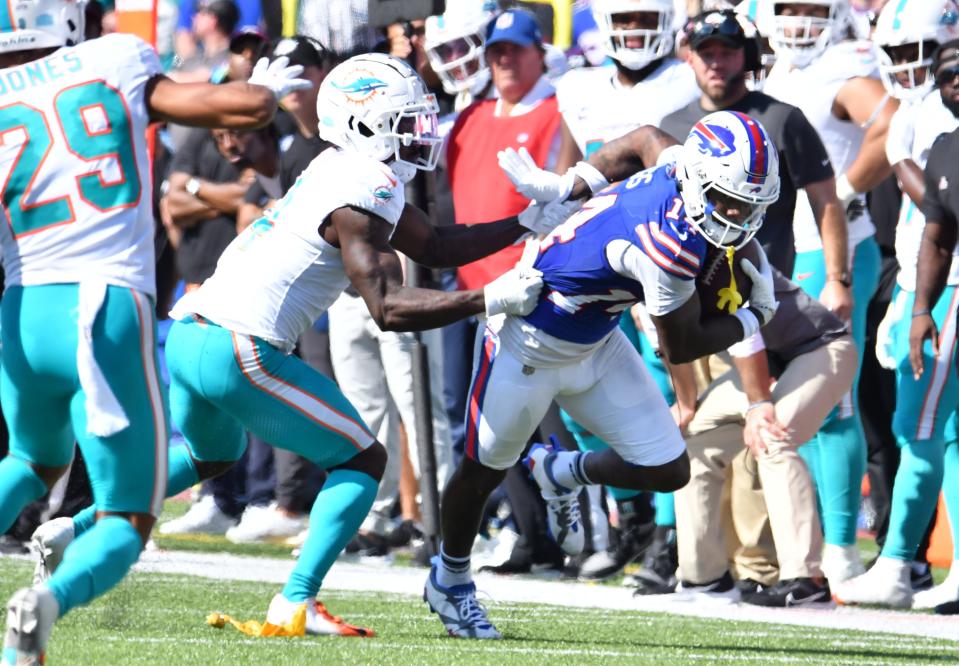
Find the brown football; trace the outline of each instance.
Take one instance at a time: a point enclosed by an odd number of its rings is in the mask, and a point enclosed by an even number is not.
[[[752,282],[742,268],[740,261],[746,257],[758,268],[761,250],[756,240],[751,240],[747,245],[736,251],[733,258],[736,290],[741,298],[741,302],[730,290],[730,272],[726,252],[711,245],[708,246],[702,269],[696,279],[696,285],[703,313],[716,312],[731,313],[731,305],[734,301],[737,307],[741,307],[749,298]]]

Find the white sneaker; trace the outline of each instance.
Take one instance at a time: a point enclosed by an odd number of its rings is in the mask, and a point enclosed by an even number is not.
[[[864,604],[879,605],[897,608],[911,608],[913,596],[910,581],[910,562],[880,556],[872,567],[866,573],[839,584],[832,588],[834,600],[839,604],[847,605]]]
[[[234,525],[236,521],[218,508],[212,495],[204,495],[182,516],[159,525],[159,533],[164,535],[201,533],[210,534],[225,534],[230,527]]]
[[[372,637],[376,634],[372,630],[346,623],[338,616],[331,615],[322,603],[313,598],[298,603],[287,600],[280,592],[272,600],[267,613],[267,622],[279,626],[284,625],[291,622],[297,610],[302,606],[306,605],[306,625],[305,630],[307,635],[329,635],[353,637]]]
[[[742,594],[728,571],[718,579],[702,584],[697,584],[681,581],[677,584],[676,592],[669,596],[671,600],[686,602],[722,604],[731,604],[741,602]]]
[[[249,506],[244,512],[238,524],[226,531],[226,538],[233,543],[250,543],[274,539],[285,540],[301,533],[307,525],[306,517],[291,517],[280,511],[274,502],[267,506]]]
[[[45,653],[53,625],[59,614],[59,605],[52,593],[47,588],[23,588],[14,594],[8,603],[7,626],[2,655],[2,663],[6,666],[39,666],[45,662]]]
[[[444,588],[437,581],[436,577],[438,565],[434,557],[429,576],[424,587],[423,598],[433,612],[438,615],[451,637],[483,639],[499,639],[503,637],[489,620],[485,609],[476,598],[476,588],[473,582]]]
[[[831,586],[835,586],[845,581],[864,574],[866,570],[862,562],[857,545],[840,546],[831,544],[826,544],[823,551],[821,570]]]
[[[42,524],[34,532],[31,538],[30,549],[37,559],[34,571],[33,580],[34,586],[39,585],[49,579],[62,561],[64,551],[74,539],[75,535],[73,519],[69,517],[61,517]]]
[[[574,556],[582,553],[585,543],[585,531],[582,524],[578,499],[580,488],[570,489],[557,484],[550,470],[556,453],[550,446],[534,443],[523,463],[530,471],[532,477],[540,488],[543,499],[547,502],[548,526],[550,535],[567,555]]]
[[[942,604],[959,601],[959,561],[953,563],[947,576],[942,583],[932,588],[914,593],[912,607],[914,609],[932,609]]]

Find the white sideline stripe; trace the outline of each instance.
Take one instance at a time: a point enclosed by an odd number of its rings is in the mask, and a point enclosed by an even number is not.
[[[453,644],[439,644],[434,642],[408,643],[402,646],[371,640],[354,641],[358,650],[385,650],[398,651],[419,648],[433,652],[471,652],[483,654],[546,654],[556,656],[620,657],[625,658],[650,655],[646,646],[633,651],[538,647],[534,648],[511,647],[496,641],[478,641],[472,644],[459,639]],[[223,640],[213,639],[161,637],[130,637],[109,636],[98,639],[116,643],[166,644],[223,645]],[[723,653],[722,662],[801,663],[822,663],[819,656],[798,657],[768,654],[758,655],[732,655]],[[715,651],[692,652],[690,648],[678,646],[658,646],[663,650],[677,652],[677,655],[659,655],[663,658],[675,656],[685,660],[706,660],[714,662],[718,659]],[[336,638],[308,638],[297,640],[296,648],[326,648],[328,641]],[[229,640],[230,645],[263,645],[269,642],[287,640],[280,638],[266,639],[238,638]],[[865,662],[861,659],[833,659],[828,664],[848,664],[861,665]],[[901,657],[879,657],[875,664],[902,663]],[[912,662],[917,666],[923,662]]]
[[[481,598],[488,597],[496,603],[541,603],[572,607],[666,613],[684,616],[750,622],[925,637],[953,641],[959,640],[959,617],[848,607],[829,609],[779,609],[730,604],[711,604],[683,602],[660,597],[633,597],[631,589],[570,582],[530,580],[498,577],[493,574],[475,574]],[[146,551],[136,566],[137,571],[189,575],[220,580],[228,579],[284,584],[295,563],[292,559],[246,557],[226,554],[173,551]],[[396,566],[375,566],[337,561],[326,577],[324,589],[353,591],[367,593],[375,591],[421,597],[426,574],[424,569]]]

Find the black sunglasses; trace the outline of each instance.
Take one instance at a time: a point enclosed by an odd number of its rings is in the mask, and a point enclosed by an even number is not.
[[[950,82],[955,81],[956,77],[959,77],[959,64],[941,69],[936,73],[935,82],[937,86],[942,86]]]
[[[725,37],[740,42],[745,42],[745,34],[740,23],[732,11],[721,11],[719,12],[711,12],[692,19],[686,28],[686,38],[689,43],[701,42],[713,37]],[[718,22],[715,17],[723,17]]]

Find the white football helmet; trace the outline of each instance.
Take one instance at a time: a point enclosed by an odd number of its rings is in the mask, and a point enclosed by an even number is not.
[[[443,139],[438,134],[438,107],[435,95],[431,94],[417,73],[403,60],[385,54],[371,53],[353,57],[331,70],[321,84],[317,100],[320,137],[339,147],[356,151],[380,161],[387,162],[401,180],[408,183],[418,169],[429,171],[434,169],[438,160]]]
[[[83,40],[84,30],[85,3],[81,0],[13,0],[4,4],[4,8],[0,13],[0,53],[49,48],[56,48],[78,44]]]
[[[607,54],[629,69],[637,70],[656,60],[671,55],[675,47],[675,36],[673,27],[674,7],[672,0],[592,0],[592,11]],[[630,14],[635,12],[651,13],[655,16],[656,27],[630,29],[616,26],[618,14]],[[635,40],[641,42],[641,46],[628,46],[629,42]]]
[[[777,149],[761,124],[750,116],[739,112],[719,111],[705,116],[692,128],[682,148],[682,155],[676,168],[687,217],[708,242],[717,247],[739,249],[751,240],[762,225],[767,207],[778,199],[780,191],[779,161]]]
[[[842,40],[846,30],[850,25],[850,9],[849,0],[767,0],[765,4],[772,5],[771,30],[767,36],[773,49],[777,55],[786,55],[791,64],[798,67],[805,67],[825,51],[827,47]],[[810,16],[784,15],[782,11],[791,5],[813,5],[825,8],[828,12],[824,18]],[[757,24],[762,32],[767,21],[759,15]],[[760,15],[767,9],[759,8]]]
[[[424,48],[431,66],[439,77],[446,92],[453,95],[465,91],[477,92],[489,82],[489,71],[484,58],[484,48],[487,25],[498,10],[495,0],[458,0],[449,4],[445,14],[430,16],[425,20]]]
[[[938,45],[959,37],[959,7],[954,0],[897,0],[886,5],[879,16],[873,38],[874,42],[879,46],[880,74],[888,92],[898,98],[904,100],[921,98],[934,87],[934,80],[930,70],[933,52]],[[906,62],[895,63],[893,59],[893,49],[914,44],[915,56]]]

